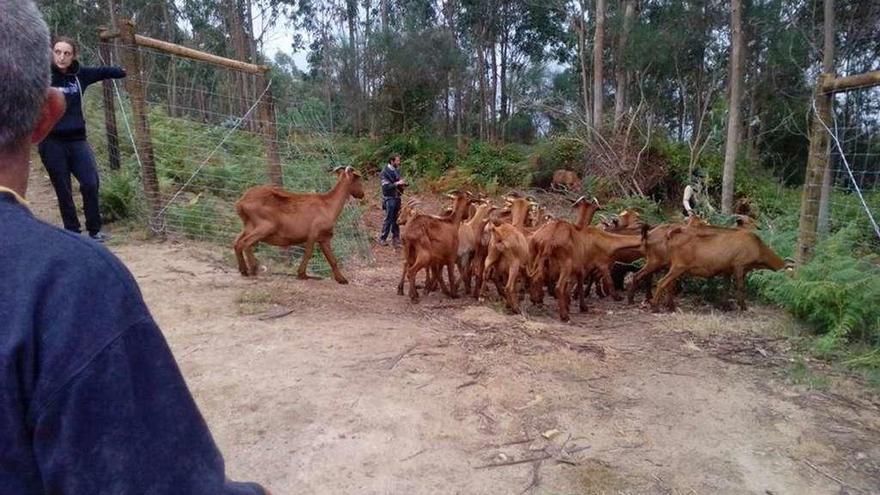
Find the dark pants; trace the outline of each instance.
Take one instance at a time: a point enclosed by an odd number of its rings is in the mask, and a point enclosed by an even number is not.
[[[71,175],[77,179],[82,196],[87,230],[91,235],[98,233],[102,226],[99,204],[99,176],[92,151],[86,140],[65,141],[48,138],[39,145],[39,154],[48,173],[58,199],[59,207],[65,229],[79,233],[81,228],[73,198]]]
[[[383,198],[383,207],[385,211],[385,217],[383,225],[382,232],[379,239],[385,241],[390,233],[395,240],[400,240],[400,234],[398,222],[398,218],[401,207],[401,198]]]

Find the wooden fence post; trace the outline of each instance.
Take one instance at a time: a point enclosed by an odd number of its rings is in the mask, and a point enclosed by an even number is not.
[[[276,117],[273,97],[267,72],[262,72],[257,78],[262,87],[266,88],[265,93],[259,104],[260,111],[258,119],[260,128],[264,137],[267,156],[267,176],[272,184],[278,186],[283,186],[283,173],[278,148],[278,143]]]
[[[131,100],[134,125],[136,151],[140,159],[142,180],[145,197],[150,209],[150,219],[151,223],[155,220],[160,210],[160,197],[149,124],[145,99],[145,90],[143,84],[139,50],[135,38],[135,25],[130,19],[122,19],[118,26],[121,42],[121,55],[122,63],[127,73],[125,81]]]
[[[112,170],[118,170],[120,167],[120,158],[118,140],[118,136],[113,89],[113,82],[108,79],[103,81],[103,96],[105,123],[109,158],[109,165]],[[102,41],[99,45],[103,65],[111,65],[111,50],[110,41]]]
[[[811,260],[817,239],[817,230],[819,207],[824,171],[829,165],[828,147],[829,143],[829,135],[825,127],[831,123],[831,106],[833,94],[822,90],[834,80],[834,74],[822,73],[819,78],[814,94],[815,110],[812,120],[810,135],[810,145],[800,213],[798,239],[795,256],[796,262],[801,265]]]

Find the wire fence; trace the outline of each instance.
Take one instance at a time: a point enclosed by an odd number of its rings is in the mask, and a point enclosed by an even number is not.
[[[825,129],[829,134],[830,157],[829,166],[830,176],[827,220],[821,210],[819,220],[821,234],[827,234],[853,220],[866,224],[880,242],[880,228],[877,223],[880,218],[880,134],[876,133],[880,125],[880,86],[835,94],[831,124]]]
[[[117,138],[123,159],[121,171],[107,170],[108,137],[104,127],[103,102],[94,88],[85,105],[90,138],[102,168],[102,200],[105,215],[114,218],[136,214],[156,230],[171,236],[199,240],[230,247],[243,226],[234,209],[234,202],[250,187],[270,183],[267,164],[267,146],[273,143],[278,151],[285,189],[298,192],[323,192],[333,187],[337,177],[330,172],[334,166],[351,164],[351,157],[337,147],[320,110],[291,98],[274,98],[277,134],[269,139],[263,131],[264,122],[257,108],[272,88],[271,80],[267,83],[252,75],[140,47],[143,85],[160,196],[159,214],[151,218],[140,183],[141,157],[136,150],[131,102],[120,81],[114,81],[118,126]],[[355,202],[348,202],[336,224],[333,246],[335,254],[343,260],[355,258],[370,260],[369,238],[362,225],[362,211]],[[260,246],[257,255],[279,261],[287,257],[281,250]],[[330,269],[321,255],[312,257],[311,271],[328,274]],[[91,63],[108,64],[96,53],[90,52]],[[301,248],[293,248],[294,258],[302,253]]]

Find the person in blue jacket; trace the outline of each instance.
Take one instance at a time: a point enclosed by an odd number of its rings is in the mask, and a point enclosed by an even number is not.
[[[387,245],[387,239],[390,234],[395,247],[400,247],[400,231],[398,223],[398,219],[401,209],[401,197],[403,188],[406,186],[406,182],[402,179],[399,168],[401,163],[401,156],[396,154],[391,156],[388,163],[383,169],[380,175],[380,180],[382,196],[382,203],[385,216],[381,233],[379,237],[379,244],[384,246]]]
[[[0,147],[0,258],[3,268],[0,289],[0,495],[110,495],[133,494],[174,495],[267,495],[258,484],[231,482],[225,476],[224,461],[192,397],[163,336],[144,303],[135,280],[119,260],[99,244],[36,219],[25,202],[31,147],[48,134],[65,110],[65,94],[49,85],[49,37],[47,28],[32,0],[0,0]]]
[[[117,67],[85,67],[80,65],[77,59],[77,46],[75,41],[66,37],[57,37],[52,46],[51,86],[59,88],[65,97],[66,103],[65,113],[39,147],[39,153],[55,190],[63,223],[65,229],[79,233],[81,228],[73,198],[71,175],[77,179],[82,196],[87,230],[91,238],[103,243],[108,236],[101,231],[102,225],[99,203],[99,176],[93,153],[86,139],[86,127],[83,109],[84,91],[92,84],[106,79],[126,77],[125,71]]]

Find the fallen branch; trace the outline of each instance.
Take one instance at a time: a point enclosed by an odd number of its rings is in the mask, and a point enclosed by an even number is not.
[[[533,488],[537,487],[540,482],[540,468],[543,460],[539,460],[534,462],[532,472],[531,482],[529,484],[521,493],[520,495],[524,494],[529,491]]]
[[[295,310],[291,308],[280,308],[263,314],[258,317],[258,320],[263,321],[280,318],[289,315]]]
[[[404,458],[399,460],[398,462],[404,462],[410,460],[427,451],[426,447],[413,454]]]
[[[390,363],[387,369],[390,370],[394,368],[402,359],[420,344],[417,343],[410,346],[392,358]]]
[[[465,388],[470,386],[475,385],[478,383],[476,380],[473,380],[466,382],[459,385],[455,388],[460,389]]]
[[[487,464],[474,467],[474,469],[484,469],[516,465],[523,464],[531,462],[540,461],[546,460],[551,458],[551,455],[545,453],[542,455],[537,457],[524,459],[492,464]]]
[[[864,491],[853,486],[825,472],[820,469],[807,460],[802,458],[802,462],[803,462],[818,473],[822,475],[827,478],[836,482],[843,487],[850,488],[860,493],[865,493]]]

